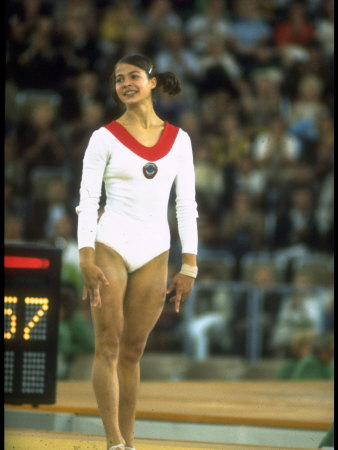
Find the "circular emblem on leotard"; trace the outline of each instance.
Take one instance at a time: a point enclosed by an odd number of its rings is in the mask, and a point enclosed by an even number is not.
[[[158,169],[158,168],[155,163],[149,162],[143,166],[143,173],[146,178],[149,179],[153,178],[157,173]]]

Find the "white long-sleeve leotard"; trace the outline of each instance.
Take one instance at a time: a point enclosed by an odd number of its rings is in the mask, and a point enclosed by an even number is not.
[[[155,146],[147,148],[141,144],[118,122],[114,122],[93,132],[85,153],[80,191],[80,201],[76,209],[78,216],[78,248],[95,247],[95,241],[103,242],[119,252],[124,259],[131,272],[170,247],[170,234],[167,216],[168,202],[171,189],[174,182],[176,191],[176,210],[179,234],[183,253],[197,254],[197,205],[195,199],[195,181],[192,150],[190,138],[186,132],[166,122],[163,133]],[[98,222],[98,210],[103,180],[107,199],[103,214]],[[144,166],[149,162],[155,163],[150,172],[149,179]]]

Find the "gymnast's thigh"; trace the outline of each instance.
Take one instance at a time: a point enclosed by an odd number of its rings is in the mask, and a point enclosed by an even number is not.
[[[100,293],[102,304],[101,308],[93,307],[91,309],[92,316],[95,333],[96,338],[105,338],[109,336],[113,338],[121,334],[123,327],[123,302],[127,284],[127,271],[122,257],[115,251],[102,243],[96,242],[95,251],[95,262],[101,269],[109,282],[108,286],[101,284],[100,289]]]
[[[168,261],[169,251],[165,251],[134,272],[129,274],[124,304],[124,327],[122,341],[137,345],[141,344],[145,344],[148,335],[155,325],[163,309],[166,297],[167,280],[168,272]]]

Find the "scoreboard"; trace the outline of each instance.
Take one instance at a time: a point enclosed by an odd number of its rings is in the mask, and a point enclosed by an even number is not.
[[[57,364],[57,351],[59,316],[60,277],[61,271],[61,250],[53,247],[36,245],[17,244],[5,244],[4,260],[4,389],[5,403],[17,403],[47,404],[54,403],[56,398]]]

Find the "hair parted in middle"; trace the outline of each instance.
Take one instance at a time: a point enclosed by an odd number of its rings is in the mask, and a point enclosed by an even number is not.
[[[119,64],[128,64],[133,65],[138,67],[146,72],[149,79],[156,77],[157,83],[155,90],[162,89],[166,93],[170,95],[176,95],[181,92],[181,83],[178,77],[172,72],[168,71],[159,73],[155,65],[149,57],[139,54],[133,54],[121,58],[115,65],[115,67],[111,77],[112,89],[112,95],[113,99],[117,104],[121,105],[122,103],[117,95],[115,86],[116,80],[115,71]]]

